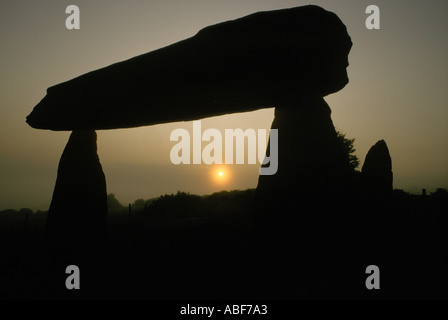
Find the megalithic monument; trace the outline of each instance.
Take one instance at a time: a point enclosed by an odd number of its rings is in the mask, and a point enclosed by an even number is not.
[[[73,178],[79,194],[85,192],[81,185],[86,182],[77,175],[66,174],[73,168],[82,171],[83,163],[95,178],[84,195],[79,198],[90,204],[92,221],[105,221],[102,217],[107,209],[104,177],[98,157],[92,156],[92,152],[96,152],[96,137],[94,130],[126,128],[197,119],[212,116],[276,107],[276,119],[273,123],[279,128],[279,148],[287,148],[288,140],[282,140],[282,131],[295,126],[292,122],[284,121],[298,116],[313,119],[308,125],[326,131],[319,135],[319,143],[334,143],[335,133],[328,107],[322,97],[340,90],[348,83],[347,71],[348,56],[352,43],[345,26],[336,15],[317,6],[308,6],[256,13],[242,18],[213,25],[200,30],[195,36],[160,49],[85,74],[66,82],[48,88],[47,94],[35,107],[26,120],[31,127],[41,129],[74,131],[60,161],[57,181],[53,196],[52,205],[49,212],[49,228],[68,228],[72,225],[79,229],[72,232],[82,234],[84,226],[90,222],[84,217],[82,223],[61,223],[65,218],[76,219],[76,215],[66,213],[84,210],[83,205],[68,201],[72,188],[65,187]],[[264,189],[274,188],[279,183],[279,179],[287,179],[287,164],[280,162],[278,176],[275,180],[263,179]],[[324,147],[326,153],[334,146]]]

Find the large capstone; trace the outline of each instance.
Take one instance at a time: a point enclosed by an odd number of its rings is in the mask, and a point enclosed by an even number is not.
[[[305,6],[294,8],[256,13],[239,19],[222,23],[204,28],[192,37],[174,44],[86,74],[49,88],[46,95],[27,118],[28,124],[34,128],[60,130],[126,128],[170,122],[192,120],[201,118],[276,106],[304,94],[321,97],[340,90],[347,84],[348,56],[352,43],[345,26],[336,15],[317,6]]]

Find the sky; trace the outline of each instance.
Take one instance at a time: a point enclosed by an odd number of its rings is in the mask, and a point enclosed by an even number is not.
[[[34,129],[25,124],[25,118],[45,95],[47,88],[85,73],[168,45],[193,36],[204,27],[257,12],[313,4],[319,5],[337,14],[347,27],[354,44],[349,55],[349,83],[344,89],[325,98],[332,110],[332,118],[336,128],[355,140],[356,155],[363,161],[369,148],[379,140],[384,138],[391,154],[395,188],[419,194],[424,187],[430,192],[439,187],[448,188],[448,40],[448,0],[418,1],[414,0],[376,1],[346,0],[309,1],[281,0],[184,0],[168,1],[108,0],[38,0],[1,0],[0,8],[0,210],[8,208],[48,209],[54,187],[59,160],[70,133]],[[217,178],[217,165],[173,165],[170,160],[170,151],[176,142],[170,142],[170,132],[178,127],[192,131],[192,121],[129,129],[98,131],[98,152],[106,177],[108,193],[114,193],[121,203],[131,203],[140,198],[147,199],[178,190],[198,194],[208,194],[221,190],[256,188],[259,164],[225,166],[223,178]],[[224,133],[224,128],[269,129],[275,112],[271,109],[202,119],[202,129],[215,128]],[[67,30],[65,8],[73,3],[80,8],[80,30]],[[367,5],[376,4],[380,10],[380,30],[368,30],[365,25]]]

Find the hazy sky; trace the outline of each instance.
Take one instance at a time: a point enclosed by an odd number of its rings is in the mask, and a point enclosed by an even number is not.
[[[56,132],[32,129],[25,122],[25,118],[44,96],[47,88],[85,73],[153,50],[192,36],[203,27],[256,12],[311,4],[316,4],[336,13],[346,25],[354,45],[349,56],[349,84],[341,91],[327,97],[335,126],[355,140],[356,154],[363,160],[368,150],[378,139],[385,139],[391,152],[394,177],[394,187],[416,192],[424,188],[448,187],[448,40],[448,2],[440,0],[348,1],[213,0],[177,1],[97,0],[45,1],[1,0],[0,6],[0,209],[28,207],[34,209],[48,209],[52,194],[59,160],[69,136],[69,132]],[[109,193],[114,193],[123,204],[139,198],[149,198],[179,190],[200,194],[206,194],[223,189],[243,189],[257,186],[258,165],[234,165],[227,168],[227,179],[220,182],[213,178],[215,167],[200,165],[173,165],[170,161],[170,149],[175,143],[169,141],[171,130],[182,127],[192,130],[192,122],[98,132],[98,151],[106,178]],[[202,121],[203,128],[212,127],[224,132],[224,128],[269,128],[273,117],[273,108],[249,113],[210,118]],[[376,4],[381,10],[380,30],[369,30],[365,28],[366,6]],[[70,3],[80,7],[80,30],[67,30],[65,9]]]

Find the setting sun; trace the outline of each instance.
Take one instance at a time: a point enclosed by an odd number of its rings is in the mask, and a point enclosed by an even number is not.
[[[212,177],[211,177],[214,182],[221,185],[222,184],[224,184],[228,182],[230,177],[229,174],[230,171],[226,167],[222,166],[216,166],[218,167],[214,167],[211,172]]]

